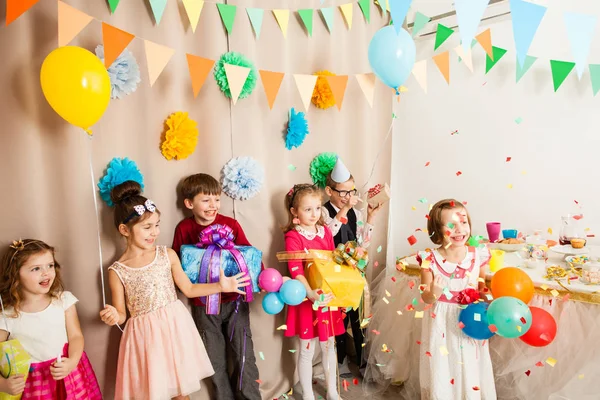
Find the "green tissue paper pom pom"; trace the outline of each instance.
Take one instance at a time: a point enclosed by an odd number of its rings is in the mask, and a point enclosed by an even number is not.
[[[215,63],[214,72],[214,77],[217,84],[226,97],[231,98],[231,94],[224,66],[226,64],[246,67],[251,69],[240,94],[239,99],[247,98],[255,88],[257,80],[257,70],[251,61],[246,57],[240,53],[234,52],[229,52],[222,55],[219,60]]]
[[[310,174],[314,184],[323,189],[326,185],[326,180],[327,176],[333,169],[337,160],[337,154],[332,152],[325,152],[321,153],[314,158],[310,164]]]

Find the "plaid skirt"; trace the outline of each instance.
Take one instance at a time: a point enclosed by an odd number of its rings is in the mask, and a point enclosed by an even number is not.
[[[68,376],[61,380],[57,381],[53,379],[50,370],[51,365],[57,360],[55,359],[50,360],[39,363],[32,363],[22,396],[22,400],[102,400],[102,395],[94,372],[87,356],[84,351],[77,366]],[[65,344],[63,351],[63,356],[68,357],[68,344]]]

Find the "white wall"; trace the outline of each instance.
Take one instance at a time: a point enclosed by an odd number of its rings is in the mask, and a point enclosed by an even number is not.
[[[486,235],[485,221],[501,220],[503,228],[515,228],[528,233],[536,229],[553,229],[552,238],[557,239],[561,215],[577,210],[574,200],[578,201],[585,216],[581,222],[594,233],[600,234],[600,209],[597,205],[600,192],[600,142],[599,121],[600,95],[593,98],[588,69],[580,81],[573,70],[558,92],[554,94],[549,59],[573,61],[563,19],[563,11],[600,15],[600,3],[583,0],[565,2],[551,0],[537,3],[549,6],[529,53],[539,59],[517,85],[515,78],[516,58],[510,18],[502,18],[480,26],[480,32],[491,26],[493,44],[508,50],[505,57],[485,76],[485,52],[478,44],[473,50],[474,73],[470,72],[451,50],[449,87],[432,60],[434,35],[426,39],[417,39],[417,60],[428,59],[428,95],[423,91],[412,75],[405,85],[409,88],[396,108],[399,119],[393,132],[391,226],[387,270],[393,269],[392,259],[432,245],[425,233],[415,233],[419,243],[410,248],[406,239],[418,228],[425,228],[430,203],[449,197],[467,201],[472,218],[474,234]],[[597,27],[590,54],[589,63],[600,63],[600,28]],[[459,35],[457,31],[436,53],[451,49],[459,44]],[[419,203],[420,198],[427,198],[428,204]],[[517,117],[522,117],[522,124],[514,123]],[[600,243],[597,239],[590,239],[590,243]],[[460,170],[463,174],[457,178],[455,173]],[[417,1],[412,10],[419,10]],[[513,157],[508,164],[505,157]]]

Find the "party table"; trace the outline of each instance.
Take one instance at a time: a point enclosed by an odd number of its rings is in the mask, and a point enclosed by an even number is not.
[[[504,266],[517,266],[530,276],[535,286],[535,294],[529,305],[544,309],[553,316],[557,324],[557,334],[555,340],[546,347],[532,347],[517,339],[506,339],[496,335],[489,340],[490,352],[493,364],[498,399],[550,399],[595,400],[600,399],[600,285],[587,285],[577,280],[556,281],[545,279],[547,265],[567,267],[563,255],[549,251],[546,265],[541,265],[534,269],[524,267],[525,261],[518,252],[504,254]],[[417,312],[425,309],[419,294],[420,272],[416,257],[404,258],[393,274],[381,274],[371,285],[373,305],[371,322],[367,328],[367,338],[366,343],[368,362],[365,379],[373,383],[371,391],[381,390],[389,384],[402,384],[401,399],[420,399],[419,376],[419,357],[427,350],[420,347],[422,321]],[[600,256],[600,246],[589,246],[591,256]],[[490,280],[493,276],[488,267],[486,278]]]

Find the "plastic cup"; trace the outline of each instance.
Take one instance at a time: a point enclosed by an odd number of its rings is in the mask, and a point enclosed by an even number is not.
[[[504,267],[504,256],[505,252],[502,250],[494,249],[489,250],[491,254],[491,258],[489,263],[491,272],[494,273],[500,269]]]
[[[505,240],[506,239],[516,239],[518,235],[518,231],[515,229],[505,229],[507,230],[502,230],[502,234]]]
[[[486,225],[487,230],[488,234],[489,240],[492,243],[497,242],[499,239],[500,232],[501,228],[501,226],[500,222],[488,222]]]

